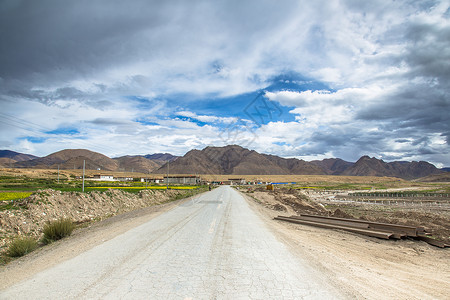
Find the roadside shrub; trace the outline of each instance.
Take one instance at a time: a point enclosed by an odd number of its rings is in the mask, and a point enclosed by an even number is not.
[[[44,235],[43,240],[42,240],[44,244],[48,244],[52,242],[63,238],[70,235],[75,227],[75,226],[72,220],[68,218],[61,218],[57,220],[52,222],[47,222],[44,227],[43,231]]]
[[[14,240],[9,246],[7,251],[7,255],[11,257],[20,257],[25,255],[31,252],[37,248],[37,244],[36,240],[30,237],[19,237]]]

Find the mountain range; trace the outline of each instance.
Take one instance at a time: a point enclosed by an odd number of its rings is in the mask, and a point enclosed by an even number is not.
[[[161,174],[165,174],[168,170],[172,174],[262,175],[336,175],[359,176],[388,176],[406,179],[414,179],[431,175],[444,173],[428,162],[406,162],[402,161],[388,162],[372,157],[364,156],[354,163],[337,158],[333,158],[308,162],[294,158],[284,158],[273,155],[263,154],[235,145],[221,147],[207,147],[202,150],[191,150],[181,157],[176,156],[166,153],[159,153],[146,155],[126,156],[111,158],[99,153],[83,149],[67,149],[42,157],[19,153],[7,150],[0,150],[0,167],[39,168],[82,169],[84,160],[87,169],[98,169],[112,171],[120,171]]]
[[[132,172],[149,173],[158,168],[166,162],[178,158],[168,153],[160,153],[142,156],[125,156],[114,158],[110,158],[100,153],[84,149],[67,149],[50,154],[44,157],[38,157],[26,154],[23,154],[7,150],[0,150],[0,167],[32,168],[49,169],[55,169],[59,167],[61,169],[82,169],[84,162],[86,169],[94,170],[98,169],[110,171],[123,171]]]
[[[443,172],[430,163],[422,161],[418,162],[385,162],[379,159],[366,156],[361,157],[357,162],[353,163],[337,158],[326,159],[319,161],[313,161],[309,162],[293,158],[283,158],[273,155],[261,154],[253,150],[249,150],[236,145],[221,147],[208,147],[202,150],[192,150],[176,160],[162,166],[152,173],[164,173],[169,169],[171,174],[218,174],[241,175],[334,175],[361,176],[387,176],[408,179],[418,178],[434,174],[438,174]]]
[[[11,166],[15,163],[21,161],[26,161],[34,159],[39,157],[37,157],[32,155],[20,153],[8,150],[0,150],[0,165],[7,166]]]

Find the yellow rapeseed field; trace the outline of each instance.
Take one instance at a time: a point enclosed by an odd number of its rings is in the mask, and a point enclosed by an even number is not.
[[[125,187],[116,186],[112,187],[89,187],[85,189],[167,189],[167,187],[165,186],[157,186],[139,187]],[[194,189],[198,188],[198,186],[169,186],[169,189]]]
[[[31,192],[1,192],[0,195],[0,201],[6,201],[22,199],[27,197],[31,195],[33,193]]]

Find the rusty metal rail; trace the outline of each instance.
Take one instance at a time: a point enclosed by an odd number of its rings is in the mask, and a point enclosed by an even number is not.
[[[331,224],[337,224],[341,223],[347,226],[352,227],[356,227],[360,226],[364,228],[375,230],[390,231],[401,234],[405,236],[415,237],[420,234],[425,232],[425,227],[419,227],[404,225],[374,222],[363,220],[342,218],[321,216],[310,215],[304,214],[299,215],[301,216],[292,216],[290,217],[303,219],[318,222],[325,222]]]
[[[386,239],[391,239],[389,238],[398,239],[409,237],[416,238],[427,242],[432,245],[440,247],[449,247],[449,246],[440,241],[435,240],[427,236],[430,233],[427,233],[424,227],[419,226],[419,227],[403,225],[383,223],[373,222],[362,220],[350,219],[303,214],[299,216],[281,216],[275,217],[275,219],[294,223],[313,226],[330,229],[338,229],[374,237]]]
[[[339,229],[366,235],[380,238],[389,239],[393,234],[393,233],[378,231],[369,230],[369,229],[353,227],[345,226],[334,225],[325,223],[308,221],[295,218],[279,216],[274,219],[279,220],[287,221],[293,223],[308,225],[330,229]]]

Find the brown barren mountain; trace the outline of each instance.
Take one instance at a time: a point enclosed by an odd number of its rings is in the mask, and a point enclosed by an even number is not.
[[[413,181],[424,182],[450,182],[450,172],[445,172],[441,174],[435,174],[424,177],[415,180]]]
[[[100,153],[84,149],[68,149],[59,151],[44,157],[26,161],[18,162],[14,164],[15,167],[36,168],[46,168],[55,169],[59,167],[61,169],[83,169],[83,162],[85,162],[86,169],[95,170],[99,169],[109,171],[120,171],[148,173],[160,167],[164,163],[163,161],[147,159],[143,156],[124,156],[112,159]],[[174,159],[172,155],[169,157],[166,153],[164,157]]]
[[[410,179],[428,176],[429,175],[443,173],[433,165],[427,162],[422,161],[418,162],[415,161],[411,162],[399,162],[399,161],[387,163],[382,160],[367,156],[363,156],[354,164],[345,170],[341,175],[360,176],[386,176],[397,177],[405,179]]]
[[[297,159],[287,159],[271,155],[261,154],[253,150],[249,150],[236,145],[221,147],[208,147],[202,150],[191,150],[184,156],[177,159],[168,166],[171,174],[217,174],[250,175],[254,174],[265,175],[312,174],[325,174],[321,169],[313,164]],[[167,163],[159,169],[153,173],[167,173]]]
[[[164,162],[157,160],[152,160],[148,159],[143,156],[122,156],[114,159],[119,165],[119,170],[129,172],[131,171],[145,173],[151,172],[160,167]]]
[[[253,150],[249,150],[236,145],[221,147],[208,147],[202,150],[191,150],[184,156],[179,158],[175,161],[170,163],[168,168],[167,163],[152,173],[165,174],[168,170],[172,174],[206,174],[229,175],[337,175],[360,176],[381,176],[396,177],[406,179],[410,179],[422,177],[433,174],[443,173],[433,165],[426,162],[393,162],[387,163],[382,160],[365,156],[362,157],[355,163],[348,162],[337,158],[308,162],[293,158],[287,159],[272,155],[261,154]]]
[[[20,153],[14,151],[6,150],[0,150],[0,166],[5,167],[11,167],[14,163],[23,161],[27,161],[38,158],[39,157],[37,157],[33,155]]]
[[[319,167],[325,172],[329,175],[337,175],[341,174],[347,169],[355,163],[348,162],[338,158],[330,158],[328,159],[311,161],[311,164],[312,163]]]
[[[0,167],[3,168],[11,167],[14,163],[15,163],[17,162],[13,159],[5,157],[1,157],[0,160]]]
[[[20,162],[14,164],[19,167],[38,168],[58,168],[58,164],[61,169],[70,169],[74,168],[79,169],[83,167],[83,160],[86,161],[86,169],[95,169],[100,168],[104,170],[114,171],[118,169],[118,163],[112,159],[102,154],[84,149],[66,149],[49,155],[44,157],[28,161]]]

